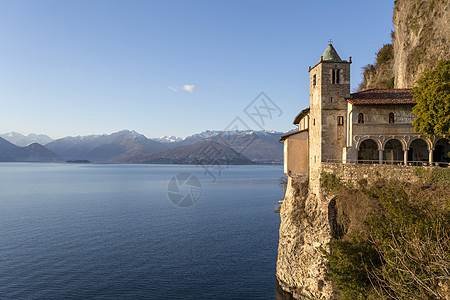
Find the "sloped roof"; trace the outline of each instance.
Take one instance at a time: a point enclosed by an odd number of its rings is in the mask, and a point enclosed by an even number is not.
[[[295,118],[293,122],[294,125],[298,125],[300,121],[303,117],[309,113],[310,109],[309,107],[307,108],[302,110]]]
[[[323,56],[323,61],[328,62],[342,62],[342,61],[334,47],[333,48],[332,44],[328,44],[328,46],[322,56]]]
[[[412,89],[370,89],[367,90],[351,94],[349,99],[346,100],[354,105],[391,105],[396,104],[413,105],[417,103],[413,99],[412,93]]]
[[[280,137],[279,142],[286,140],[287,138],[293,135],[303,132],[308,131],[308,129],[302,129],[304,130],[295,131],[288,134],[284,135]]]

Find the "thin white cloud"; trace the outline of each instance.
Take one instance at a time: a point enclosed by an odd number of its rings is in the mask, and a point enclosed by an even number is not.
[[[179,88],[177,87],[168,86],[168,90],[169,89],[175,92],[178,92]]]
[[[191,93],[196,89],[195,85],[183,85],[183,88],[182,89],[190,93]]]

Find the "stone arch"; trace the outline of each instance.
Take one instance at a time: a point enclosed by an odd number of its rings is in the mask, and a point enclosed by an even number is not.
[[[420,139],[424,141],[426,143],[427,147],[428,150],[433,149],[433,143],[428,137],[422,136],[412,136],[410,140],[409,140],[406,145],[408,150],[409,149],[411,145],[415,140]]]
[[[379,143],[373,139],[369,138],[366,138],[359,143],[358,148],[358,163],[374,163],[378,162],[379,156],[378,157],[379,149]]]
[[[450,162],[450,158],[449,155],[450,149],[449,140],[446,138],[439,138],[441,139],[437,139],[434,145],[433,160],[433,162]]]
[[[414,139],[409,143],[408,156],[408,161],[413,162],[428,162],[429,158],[429,143],[423,139],[419,137],[418,137]]]
[[[377,145],[378,149],[382,149],[382,145],[383,145],[379,138],[372,136],[366,136],[362,138],[361,139],[358,135],[357,137],[360,139],[355,139],[356,143],[357,141],[356,148],[358,150],[359,150],[361,145],[364,141],[369,140],[369,139],[374,141]]]
[[[382,143],[382,145],[381,149],[384,150],[385,150],[386,144],[390,141],[395,140],[399,141],[402,147],[402,150],[404,150],[408,148],[407,145],[407,143],[403,138],[391,136],[391,137],[386,138]]]
[[[383,161],[389,164],[395,164],[402,163],[404,160],[404,155],[405,143],[400,140],[396,138],[391,138],[386,140],[383,146]]]

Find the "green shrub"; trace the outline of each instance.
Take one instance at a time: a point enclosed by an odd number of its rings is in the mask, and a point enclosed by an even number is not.
[[[328,277],[331,278],[342,293],[343,298],[351,300],[356,299],[366,299],[371,289],[371,285],[367,270],[371,270],[380,265],[379,257],[374,247],[366,240],[360,240],[354,237],[349,240],[335,240],[330,243],[332,254],[324,253],[329,262]]]
[[[342,183],[340,179],[340,178],[333,174],[325,172],[323,172],[322,171],[320,179],[322,188],[323,187],[328,191],[334,191],[344,185]]]
[[[330,242],[330,253],[325,253],[329,265],[328,274],[341,292],[344,299],[364,299],[368,297],[402,299],[443,299],[443,292],[439,286],[446,282],[450,282],[450,219],[449,194],[450,170],[443,168],[415,168],[416,175],[425,179],[425,185],[410,185],[399,182],[391,182],[380,178],[378,182],[370,186],[360,180],[359,190],[351,189],[341,183],[335,175],[323,174],[323,184],[332,188],[338,186],[334,191],[338,199],[352,193],[355,207],[361,199],[377,203],[368,207],[372,209],[363,222],[365,234],[345,235],[340,239]],[[350,222],[355,222],[355,218],[349,218]],[[364,195],[365,199],[356,193]]]
[[[387,62],[394,58],[393,45],[391,44],[384,44],[382,48],[380,49],[376,55],[377,59],[377,64],[382,64]]]

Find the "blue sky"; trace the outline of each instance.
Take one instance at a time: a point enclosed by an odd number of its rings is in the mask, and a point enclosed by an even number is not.
[[[32,1],[0,1],[0,133],[15,131],[25,134],[43,133],[55,138],[71,135],[110,133],[123,129],[135,130],[149,137],[166,135],[185,136],[208,129],[222,130],[238,117],[251,129],[259,129],[243,111],[262,90],[283,111],[264,123],[263,129],[285,131],[293,128],[292,121],[299,110],[309,105],[309,79],[308,66],[318,62],[330,38],[342,59],[352,56],[351,78],[353,90],[361,80],[361,67],[374,61],[376,51],[390,41],[390,32],[393,28],[392,19],[393,1],[288,1],[241,0],[189,1],[132,1],[94,0],[84,1],[48,0]]]

